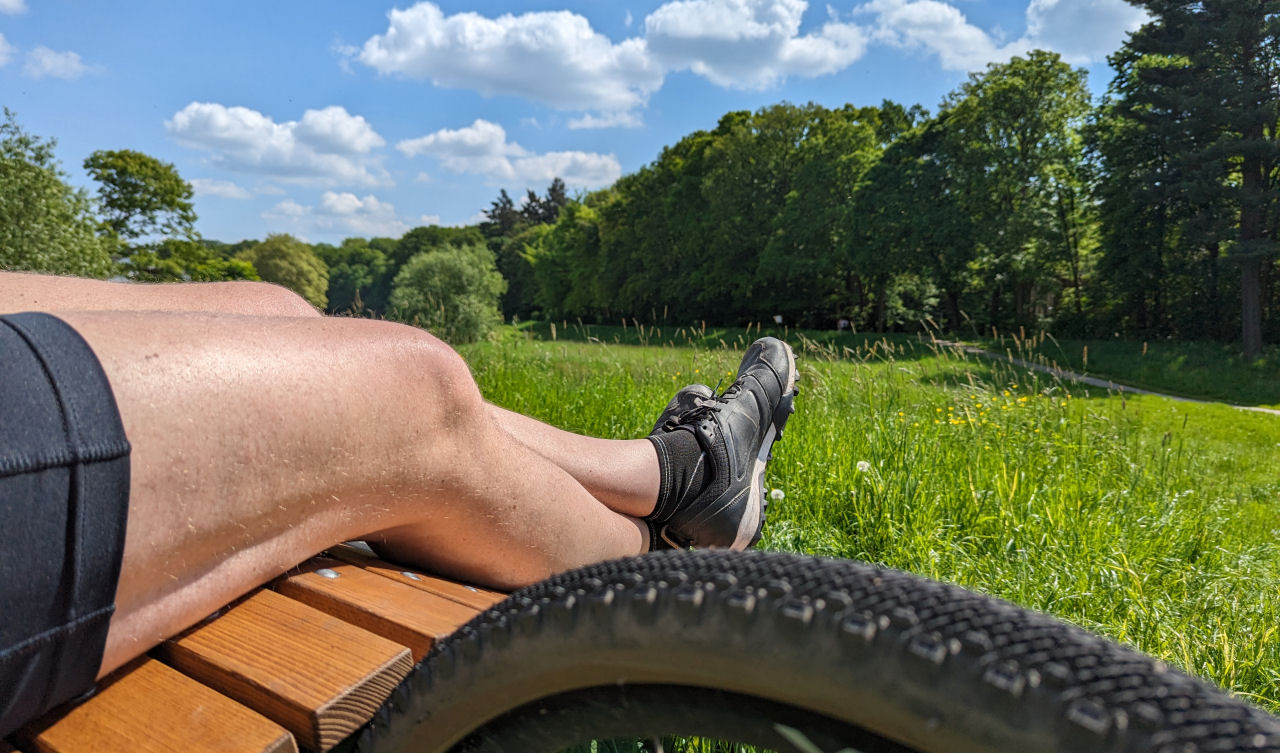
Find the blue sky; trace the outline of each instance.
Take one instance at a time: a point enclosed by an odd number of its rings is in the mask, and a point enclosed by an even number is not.
[[[1111,76],[1104,59],[1145,17],[1122,0],[843,0],[829,4],[789,0],[567,1],[471,3],[449,0],[398,5],[330,0],[230,0],[201,4],[163,0],[125,3],[0,0],[0,100],[32,134],[58,139],[57,153],[74,184],[90,185],[79,165],[96,149],[136,149],[173,163],[195,187],[199,229],[206,237],[229,241],[286,231],[313,241],[334,242],[348,236],[399,235],[415,225],[472,223],[504,187],[516,198],[560,175],[574,191],[599,188],[653,160],[663,147],[698,128],[711,128],[726,111],[790,102],[877,104],[884,98],[933,108],[971,72],[1036,47],[1054,50],[1089,71],[1092,90],[1101,94]]]

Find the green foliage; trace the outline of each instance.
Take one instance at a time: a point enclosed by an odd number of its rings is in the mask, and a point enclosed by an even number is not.
[[[192,202],[193,190],[190,184],[182,179],[173,165],[134,150],[98,150],[85,160],[84,169],[99,183],[98,204],[104,219],[104,224],[115,237],[127,240],[154,235],[192,239],[198,237],[194,227],[196,216]]]
[[[115,243],[95,236],[95,224],[85,192],[68,187],[53,153],[55,142],[41,139],[25,132],[17,122],[15,114],[5,108],[5,121],[0,126],[0,269],[16,270],[106,278],[114,271],[111,256]]]
[[[1206,0],[1197,4],[1167,0],[1134,0],[1152,14],[1153,21],[1135,33],[1111,61],[1117,71],[1108,102],[1100,114],[1093,140],[1104,171],[1102,190],[1106,248],[1103,262],[1121,323],[1151,332],[1220,337],[1238,323],[1245,352],[1257,356],[1263,343],[1263,310],[1276,299],[1274,276],[1280,218],[1280,200],[1274,188],[1280,176],[1280,133],[1280,93],[1274,84],[1280,71],[1280,3],[1275,0]],[[1240,296],[1239,318],[1226,312],[1226,298]],[[1225,272],[1239,279],[1238,292],[1227,288]]]
[[[445,245],[420,253],[409,260],[395,277],[390,298],[390,316],[429,330],[441,338],[453,343],[473,342],[488,337],[503,320],[497,304],[507,285],[496,269],[492,253],[482,244],[475,243],[461,246]]]
[[[293,291],[318,308],[326,308],[329,274],[326,265],[309,245],[286,234],[271,234],[265,240],[238,253],[237,258],[252,264],[262,280],[281,285]]]
[[[391,262],[397,269],[414,256],[437,248],[444,245],[464,246],[484,242],[484,237],[479,228],[475,226],[461,227],[444,227],[433,225],[414,228],[397,241],[395,251],[387,256]]]
[[[558,177],[553,179],[544,197],[540,197],[532,190],[528,190],[524,204],[518,208],[505,189],[501,189],[499,196],[484,213],[486,218],[478,228],[496,259],[497,269],[508,282],[508,287],[502,298],[502,312],[505,317],[528,317],[537,309],[539,296],[529,255],[532,242],[542,234],[539,228],[556,222],[562,210],[569,202],[565,183]]]
[[[391,262],[383,252],[370,245],[369,241],[359,238],[347,238],[338,247],[322,244],[315,246],[315,252],[328,268],[327,308],[332,313],[360,313],[365,311],[376,314],[385,313],[389,297],[392,274]]]
[[[125,262],[129,279],[141,282],[167,282],[190,281],[206,282],[232,280],[261,280],[252,263],[244,259],[224,257],[206,245],[195,241],[171,238],[152,245],[136,247]]]

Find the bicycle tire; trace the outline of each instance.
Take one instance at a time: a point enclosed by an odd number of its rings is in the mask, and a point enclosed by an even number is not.
[[[1037,753],[1243,751],[1280,752],[1280,720],[1159,661],[1056,619],[962,588],[852,561],[755,552],[694,551],[658,553],[599,564],[562,574],[514,593],[435,646],[353,742],[355,749],[369,753],[485,748],[486,740],[524,751],[559,750],[565,739],[537,731],[541,723],[570,717],[584,739],[622,734],[709,734],[680,727],[681,694],[711,693],[830,723],[832,732],[817,749],[834,753],[836,743],[858,750],[981,753],[1033,750]],[[633,698],[665,695],[672,713],[632,707],[618,715],[616,705],[629,688]]]

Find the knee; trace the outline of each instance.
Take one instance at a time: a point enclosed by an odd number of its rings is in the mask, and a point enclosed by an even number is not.
[[[448,345],[425,331],[404,325],[382,322],[378,323],[394,331],[393,357],[398,373],[395,379],[407,389],[405,397],[423,408],[429,420],[440,430],[452,432],[465,431],[478,425],[485,417],[482,397],[468,365],[459,354]]]

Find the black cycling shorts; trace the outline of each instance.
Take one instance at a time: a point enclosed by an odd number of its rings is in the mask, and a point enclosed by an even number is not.
[[[121,566],[128,506],[130,449],[111,388],[98,360],[84,340],[62,320],[40,312],[0,316],[0,738],[53,707],[91,689],[101,662]]]

